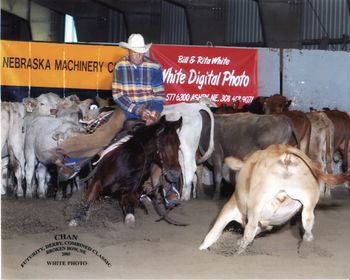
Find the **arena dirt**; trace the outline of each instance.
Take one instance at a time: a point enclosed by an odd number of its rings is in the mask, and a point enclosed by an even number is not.
[[[59,201],[52,199],[43,200],[33,199],[1,199],[2,259],[2,278],[50,279],[54,278],[69,279],[92,278],[96,279],[139,278],[163,279],[176,278],[340,278],[350,278],[350,264],[349,260],[350,250],[350,201],[347,196],[340,200],[333,200],[320,204],[315,211],[316,220],[313,232],[315,239],[313,244],[307,246],[300,242],[300,218],[296,217],[293,221],[269,233],[257,238],[244,255],[236,257],[234,248],[243,231],[238,224],[230,223],[218,242],[206,251],[199,251],[198,247],[226,200],[213,201],[208,198],[185,202],[171,213],[172,218],[190,225],[182,227],[170,225],[163,221],[156,222],[157,216],[152,207],[148,205],[149,214],[140,209],[136,210],[136,225],[132,228],[125,226],[122,220],[121,211],[116,201],[110,198],[101,198],[93,207],[89,220],[77,227],[69,227],[68,222],[80,200],[81,194],[75,194],[73,197]],[[99,252],[94,254],[71,254],[69,258],[58,252],[48,254],[42,251],[26,261],[24,260],[39,248],[57,241],[57,236],[61,238],[63,233],[66,237],[77,236],[80,243],[86,244]],[[67,265],[70,260],[85,262],[81,265]],[[60,265],[50,266],[47,261],[61,261]]]

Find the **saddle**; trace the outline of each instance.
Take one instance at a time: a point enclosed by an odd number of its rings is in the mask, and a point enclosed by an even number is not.
[[[135,131],[141,127],[145,125],[145,123],[143,120],[135,119],[130,119],[124,121],[122,130],[117,132],[113,139],[112,139],[108,145],[94,155],[89,157],[73,157],[65,156],[63,160],[63,166],[58,169],[58,175],[60,181],[66,181],[71,179],[78,174],[83,167],[92,162],[94,166],[108,153],[115,149],[120,145],[130,139]],[[103,124],[99,118],[98,122],[92,122],[93,126],[96,130],[98,126]]]

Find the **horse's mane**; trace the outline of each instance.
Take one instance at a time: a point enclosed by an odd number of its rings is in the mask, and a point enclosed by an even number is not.
[[[144,141],[147,141],[155,137],[157,129],[160,127],[160,123],[158,122],[148,126],[144,125],[135,130],[132,134],[133,136],[133,138],[137,138]]]

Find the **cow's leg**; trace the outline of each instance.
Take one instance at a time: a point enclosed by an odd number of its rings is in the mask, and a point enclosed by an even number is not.
[[[22,187],[23,181],[23,172],[21,172],[25,169],[22,169],[21,164],[14,155],[12,151],[11,153],[10,160],[11,161],[11,165],[13,168],[14,174],[16,178],[16,184],[14,188],[14,194],[18,197],[23,197],[23,185]]]
[[[2,196],[7,194],[8,178],[9,168],[8,161],[8,157],[3,157],[1,161],[2,176],[1,181],[1,194]]]
[[[218,162],[216,163],[215,163],[213,167],[214,179],[214,190],[213,199],[215,200],[219,200],[220,198],[221,189],[222,175],[222,163]]]
[[[204,190],[203,181],[204,165],[202,164],[198,165],[197,164],[196,173],[196,197],[203,198],[204,198]]]
[[[303,241],[307,241],[308,242],[313,240],[312,227],[313,229],[314,221],[314,213],[313,211],[315,206],[311,206],[310,204],[303,204],[302,217],[302,223],[304,230]]]
[[[34,154],[27,157],[26,158],[26,170],[25,168],[26,176],[25,174],[26,180],[26,197],[28,198],[32,198],[34,194],[35,184],[34,180],[33,180],[36,162],[35,156]]]
[[[38,183],[37,194],[39,198],[46,198],[47,184],[47,180],[46,182],[47,176],[47,167],[43,164],[39,162],[36,169],[36,174]]]
[[[302,223],[304,231],[302,242],[299,243],[298,250],[298,254],[303,257],[307,257],[314,249],[314,245],[312,241],[313,241],[313,237],[312,230],[314,223],[314,206],[301,202],[303,203],[302,218]]]
[[[242,215],[237,206],[236,199],[234,195],[230,198],[230,199],[224,206],[219,215],[214,225],[207,235],[202,243],[199,248],[201,250],[207,249],[209,247],[215,242],[216,242],[222,233],[222,232],[228,223],[234,220],[242,224],[243,222]]]
[[[244,230],[244,232],[243,237],[239,240],[237,245],[238,245],[236,252],[237,255],[244,253],[248,245],[252,243],[254,239],[254,238],[261,230],[258,224],[258,216],[259,210],[258,212],[258,207],[255,207],[249,211],[248,218],[248,222]]]
[[[191,158],[187,155],[190,154],[190,150],[182,145],[181,151],[179,151],[179,161],[183,175],[183,183],[182,192],[181,196],[182,200],[190,200],[191,196],[192,188],[192,183],[193,179],[196,169],[196,165],[195,158]]]
[[[23,146],[24,148],[24,143],[17,143],[17,145],[12,144],[10,147],[12,155],[10,156],[12,157],[14,162],[13,166],[15,166],[15,176],[17,181],[17,185],[15,191],[16,196],[18,197],[22,197],[24,196],[23,183],[25,168],[25,160]],[[21,134],[20,138],[23,142],[24,140],[24,136],[22,135]],[[20,128],[19,130],[20,132],[22,128]]]

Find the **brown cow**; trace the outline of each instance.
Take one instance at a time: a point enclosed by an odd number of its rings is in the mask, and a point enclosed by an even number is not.
[[[294,110],[292,111],[285,111],[281,113],[289,118],[293,124],[295,128],[297,140],[296,142],[293,137],[289,144],[293,145],[291,146],[296,146],[301,149],[301,150],[307,154],[309,153],[309,148],[311,133],[311,123],[305,113],[301,111]]]
[[[264,105],[264,110],[265,114],[279,113],[285,115],[290,118],[295,128],[296,132],[297,142],[292,138],[289,144],[293,146],[297,146],[308,155],[311,130],[311,124],[309,120],[304,112],[300,111],[292,110],[294,111],[289,111],[289,107],[291,103],[291,100],[289,100],[285,97],[277,94],[267,98],[264,102],[263,107]]]
[[[349,150],[350,126],[350,118],[347,113],[337,110],[325,110],[324,112],[327,116],[332,122],[334,126],[333,144],[334,145],[330,147],[331,151],[332,159],[337,150],[341,153],[343,160],[343,170],[347,171],[350,158]]]
[[[229,157],[225,161],[231,169],[240,171],[237,181],[235,192],[222,209],[214,225],[205,238],[199,248],[201,250],[206,249],[217,241],[226,225],[233,220],[237,221],[245,228],[243,238],[238,242],[237,254],[242,254],[258,233],[267,230],[271,230],[274,226],[283,224],[287,221],[302,208],[302,224],[305,231],[302,239],[308,242],[313,240],[312,230],[314,222],[314,210],[319,198],[319,185],[317,181],[321,180],[331,185],[335,185],[350,180],[350,172],[334,175],[327,174],[321,171],[314,162],[307,157],[305,153],[296,148],[286,145],[271,145],[267,149],[257,151],[243,162],[237,158]]]
[[[265,113],[266,114],[279,113],[284,112],[289,110],[289,107],[291,103],[291,100],[289,100],[285,97],[281,95],[277,94],[271,96],[266,99],[265,100],[263,104],[263,109]]]

